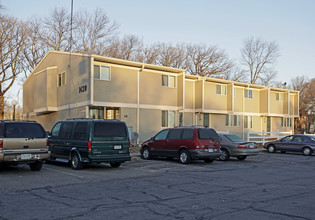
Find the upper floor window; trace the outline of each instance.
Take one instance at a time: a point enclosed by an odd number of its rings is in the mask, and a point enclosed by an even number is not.
[[[252,116],[244,116],[244,128],[253,128],[253,120]]]
[[[60,72],[62,73],[58,73],[57,80],[57,85],[58,87],[66,85],[66,72]]]
[[[175,76],[166,75],[162,75],[162,86],[171,87],[171,88],[175,88]]]
[[[94,65],[94,79],[106,80],[110,80],[111,78],[110,71],[110,67],[106,66],[96,65]]]
[[[241,119],[240,121],[240,116],[238,115],[226,115],[226,121],[225,125],[228,126],[240,126],[241,122],[240,124]]]
[[[252,99],[252,89],[245,89],[244,92],[244,97],[247,98]]]
[[[225,95],[226,95],[226,85],[216,85],[216,94]]]
[[[283,101],[283,93],[276,93],[276,100],[279,101]]]

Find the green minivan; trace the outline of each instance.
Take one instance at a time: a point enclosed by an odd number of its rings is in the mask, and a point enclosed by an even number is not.
[[[70,162],[72,169],[82,169],[85,164],[98,163],[109,163],[113,167],[119,167],[123,162],[131,160],[130,151],[130,143],[127,126],[124,122],[117,120],[95,119],[89,119],[70,119],[57,122],[54,126],[50,133],[49,142],[49,149],[51,153],[49,161]]]

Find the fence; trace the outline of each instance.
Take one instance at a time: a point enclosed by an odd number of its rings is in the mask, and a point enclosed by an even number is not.
[[[269,141],[277,140],[288,135],[292,135],[292,130],[289,132],[280,132],[279,130],[276,132],[264,132],[266,131],[260,132],[248,132],[247,135],[247,141],[252,142],[261,143],[263,144]]]

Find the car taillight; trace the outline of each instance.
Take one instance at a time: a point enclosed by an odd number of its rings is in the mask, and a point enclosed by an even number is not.
[[[47,138],[46,145],[48,148],[49,146],[49,140]]]
[[[1,140],[0,143],[0,151],[4,150],[3,149],[3,140]]]
[[[239,145],[238,147],[239,149],[243,149],[248,148],[244,145]]]
[[[91,141],[88,141],[88,152],[91,152],[92,150],[92,146]]]
[[[195,143],[195,147],[198,148],[200,147],[199,141],[196,141]]]

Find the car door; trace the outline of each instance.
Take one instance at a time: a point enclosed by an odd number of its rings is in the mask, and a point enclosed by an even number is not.
[[[304,147],[305,142],[305,138],[301,136],[294,136],[293,140],[292,138],[291,151],[300,152],[302,152],[302,148]]]
[[[178,156],[178,153],[181,146],[183,146],[184,142],[181,138],[181,136],[183,129],[171,129],[168,134],[166,141],[166,142],[163,153],[164,153],[164,156],[169,157],[174,157]]]
[[[292,135],[288,136],[287,136],[283,138],[278,142],[276,142],[276,149],[282,151],[290,151],[292,150],[292,146],[293,142],[292,141],[294,136]]]
[[[70,141],[70,139],[74,122],[63,122],[63,123],[55,125],[52,131],[51,142],[52,157],[57,157],[61,158],[68,159],[72,147],[73,147]],[[59,132],[58,130],[58,126],[60,130]]]
[[[155,156],[162,156],[164,151],[166,140],[169,130],[170,129],[166,129],[159,132],[154,138],[153,136],[152,141],[150,141],[148,145],[150,149],[152,155]]]

